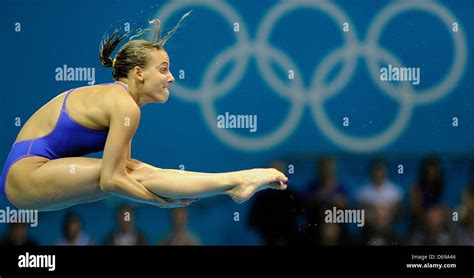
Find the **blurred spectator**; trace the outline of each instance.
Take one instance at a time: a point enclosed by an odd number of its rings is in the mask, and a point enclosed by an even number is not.
[[[347,193],[338,179],[336,175],[337,169],[335,160],[330,156],[322,156],[318,161],[316,172],[316,179],[309,185],[309,200],[314,203],[319,205],[323,210],[332,208],[334,206],[340,209],[345,209],[348,205]]]
[[[400,237],[395,233],[393,225],[394,217],[393,210],[384,205],[380,204],[373,207],[374,217],[372,220],[372,223],[368,223],[362,228],[361,239],[362,240],[361,244],[366,245],[375,245],[379,246],[384,245],[398,245],[402,243]]]
[[[459,245],[474,245],[474,214],[470,213],[464,220],[461,224],[461,227],[457,233],[456,242]]]
[[[135,214],[133,208],[126,205],[124,205],[119,207],[116,213],[116,221],[117,225],[116,230],[111,232],[107,237],[105,244],[108,245],[145,245],[147,244],[143,233],[138,230],[135,226]]]
[[[324,244],[329,240],[336,239],[330,236],[335,236],[336,230],[338,235],[343,237],[347,236],[346,226],[342,225],[326,225],[327,231],[323,231],[319,225],[324,223],[324,219],[325,211],[334,207],[338,209],[346,209],[348,206],[348,199],[346,191],[337,177],[337,168],[336,163],[333,157],[326,155],[318,159],[315,171],[316,178],[309,186],[308,198],[306,199],[307,215],[309,224],[308,233],[308,240],[313,244]],[[346,242],[346,239],[337,238],[337,243]]]
[[[470,214],[474,214],[474,164],[472,164],[470,168],[469,175],[469,182],[467,186],[464,190],[462,194],[462,196],[460,214],[461,221],[465,220],[470,218]]]
[[[423,221],[423,225],[421,229],[416,232],[413,236],[410,242],[413,245],[451,245],[453,242],[453,238],[451,234],[448,230],[446,225],[447,223],[447,216],[446,209],[441,205],[435,205],[425,210]]]
[[[357,196],[359,207],[366,210],[366,226],[372,231],[377,228],[371,226],[376,225],[377,218],[384,214],[391,221],[383,223],[386,229],[391,229],[394,220],[401,215],[401,207],[402,193],[400,188],[389,180],[387,176],[387,168],[384,161],[380,159],[376,159],[372,164],[370,168],[371,181],[360,189]]]
[[[78,215],[72,212],[68,212],[65,216],[63,220],[63,229],[62,234],[63,232],[62,238],[59,239],[56,244],[59,245],[92,245],[92,242],[89,236],[84,233],[82,229],[82,222]]]
[[[344,224],[338,223],[323,223],[317,226],[317,236],[313,240],[312,244],[323,245],[346,245],[350,244],[349,236],[345,228]]]
[[[472,165],[470,171],[470,180],[468,185],[463,192],[462,197],[461,210],[460,217],[461,223],[461,227],[457,235],[457,244],[462,245],[474,245],[474,165]]]
[[[438,206],[442,204],[442,199],[444,191],[444,178],[442,169],[438,158],[432,156],[428,156],[423,159],[420,166],[418,180],[416,184],[412,187],[410,199],[411,205],[411,217],[412,215],[411,228],[412,231],[420,228],[420,225],[423,221],[423,217],[425,214],[426,210],[434,206]],[[445,209],[447,213],[446,207]]]
[[[27,229],[27,224],[25,223],[11,223],[9,226],[8,231],[5,237],[1,242],[0,245],[3,246],[36,246],[37,242],[28,236]]]
[[[252,228],[256,230],[259,234],[264,245],[286,245],[299,242],[301,238],[302,228],[298,226],[298,217],[302,208],[301,198],[292,190],[291,185],[285,190],[266,190],[257,193],[252,203],[249,216],[248,225]],[[269,166],[285,173],[285,163],[281,161],[273,161]]]
[[[176,208],[171,210],[172,231],[163,238],[159,243],[161,245],[200,245],[200,240],[189,230],[187,226],[188,214],[187,208],[182,207],[180,208]]]

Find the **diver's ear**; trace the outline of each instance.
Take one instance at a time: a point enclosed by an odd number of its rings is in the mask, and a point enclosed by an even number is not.
[[[138,66],[136,66],[133,68],[133,72],[135,77],[136,78],[140,81],[144,81],[144,73],[142,68]]]

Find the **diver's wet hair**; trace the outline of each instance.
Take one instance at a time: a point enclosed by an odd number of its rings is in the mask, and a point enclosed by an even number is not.
[[[156,50],[164,50],[164,46],[173,35],[181,26],[184,19],[189,16],[191,12],[184,14],[178,22],[165,36],[161,36],[161,22],[157,19],[148,22],[149,24],[154,26],[154,28],[142,29],[138,29],[134,35],[130,36],[129,41],[124,45],[120,49],[113,60],[111,57],[112,53],[120,42],[130,34],[128,33],[121,35],[119,34],[119,30],[117,29],[110,35],[106,35],[103,39],[100,46],[100,61],[103,66],[113,68],[112,76],[116,80],[127,77],[130,70],[137,66],[142,68],[146,67],[149,57],[149,51]],[[152,40],[135,39],[151,31],[154,32]]]

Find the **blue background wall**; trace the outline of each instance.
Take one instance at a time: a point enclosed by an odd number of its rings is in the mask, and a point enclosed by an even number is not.
[[[3,42],[0,46],[2,56],[0,102],[4,104],[1,110],[0,158],[4,161],[21,127],[14,124],[18,116],[23,123],[38,109],[56,95],[73,87],[89,85],[87,81],[57,81],[55,69],[62,66],[95,68],[95,83],[111,82],[111,71],[100,66],[98,55],[99,43],[104,34],[116,28],[124,29],[129,23],[132,29],[147,26],[147,20],[161,15],[165,30],[171,28],[184,13],[192,9],[192,15],[167,45],[176,82],[166,105],[150,104],[143,108],[141,125],[133,141],[133,157],[162,168],[177,168],[183,164],[186,170],[212,172],[228,171],[263,166],[275,158],[284,158],[296,166],[292,184],[295,190],[303,192],[308,180],[312,178],[313,156],[322,153],[332,153],[338,157],[341,172],[353,192],[366,178],[366,162],[372,156],[382,154],[389,159],[392,177],[406,190],[416,178],[417,163],[422,155],[432,153],[442,154],[450,183],[446,201],[455,207],[459,201],[459,192],[467,181],[467,162],[473,150],[474,130],[472,49],[474,21],[474,5],[471,1],[415,2],[369,1],[339,1],[305,5],[302,1],[274,22],[265,47],[258,43],[265,18],[291,2],[257,1],[214,1],[209,5],[181,2],[180,7],[164,16],[164,11],[179,2],[154,1],[21,1],[3,0],[1,4],[0,29]],[[225,197],[216,197],[192,206],[189,225],[208,244],[258,244],[258,237],[246,227],[245,220],[250,202],[237,206]],[[421,83],[417,86],[383,83],[396,88],[391,93],[383,90],[378,75],[371,76],[363,55],[354,56],[354,70],[345,83],[336,80],[345,67],[344,59],[334,62],[319,82],[312,82],[313,76],[336,50],[344,46],[348,49],[364,49],[366,56],[378,58],[376,54],[389,53],[406,67],[421,67]],[[215,130],[215,116],[206,119],[204,103],[206,93],[216,92],[216,84],[229,78],[236,65],[244,60],[249,64],[237,75],[236,83],[223,91],[213,103],[217,114],[253,114],[258,116],[258,131],[252,134],[246,130]],[[113,208],[119,200],[112,199],[98,203],[74,207],[82,216],[87,230],[99,243],[113,225]],[[138,224],[153,243],[168,230],[168,211],[136,204]],[[394,14],[384,27],[377,42],[378,52],[367,47],[370,27],[381,12],[406,5],[430,6],[445,18],[416,9]],[[30,232],[43,244],[52,244],[60,232],[61,211],[40,214],[40,226]],[[434,87],[450,74],[452,63],[459,54],[459,66],[448,86],[439,93],[443,95],[421,104],[415,101],[430,94],[422,91]],[[290,113],[292,105],[298,106],[295,117],[280,139],[263,142],[263,138],[279,128]],[[319,103],[336,133],[355,138],[355,142],[333,135],[319,114],[311,112]],[[398,130],[380,144],[370,143],[369,139],[386,132],[391,124],[399,119]],[[256,58],[276,58],[268,63],[277,81],[267,79]],[[227,50],[245,54],[232,60],[214,60]],[[331,83],[339,87],[334,96],[323,100],[323,89]],[[329,15],[343,13],[342,21],[349,23],[349,33],[343,33],[341,24]],[[206,81],[204,77],[212,65],[218,66],[215,80]],[[406,164],[406,175],[396,177],[396,164]],[[397,63],[391,60],[378,60],[376,69],[391,63]],[[452,37],[456,37],[464,51],[457,51]],[[241,222],[235,222],[232,215],[237,211],[241,213]],[[458,23],[459,32],[452,32],[452,18]],[[226,132],[237,136],[235,142],[220,133]],[[295,80],[288,79],[288,70],[295,70]],[[348,117],[351,125],[343,127],[343,117]],[[354,37],[353,42],[345,42],[344,34]],[[21,32],[15,32],[15,23],[21,23]],[[185,79],[179,79],[179,70],[185,70]],[[246,37],[247,44],[238,43],[238,38]],[[459,125],[453,126],[453,117],[458,117]],[[234,32],[235,22],[239,23],[239,32]],[[316,5],[329,9],[312,9]]]

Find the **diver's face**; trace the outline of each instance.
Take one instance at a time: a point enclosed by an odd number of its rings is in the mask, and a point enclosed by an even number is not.
[[[168,86],[175,80],[173,76],[170,71],[170,64],[169,57],[164,50],[155,50],[150,52],[150,59],[147,66],[143,71],[143,76],[145,91],[152,100],[154,102],[164,103],[168,100],[169,96]]]

